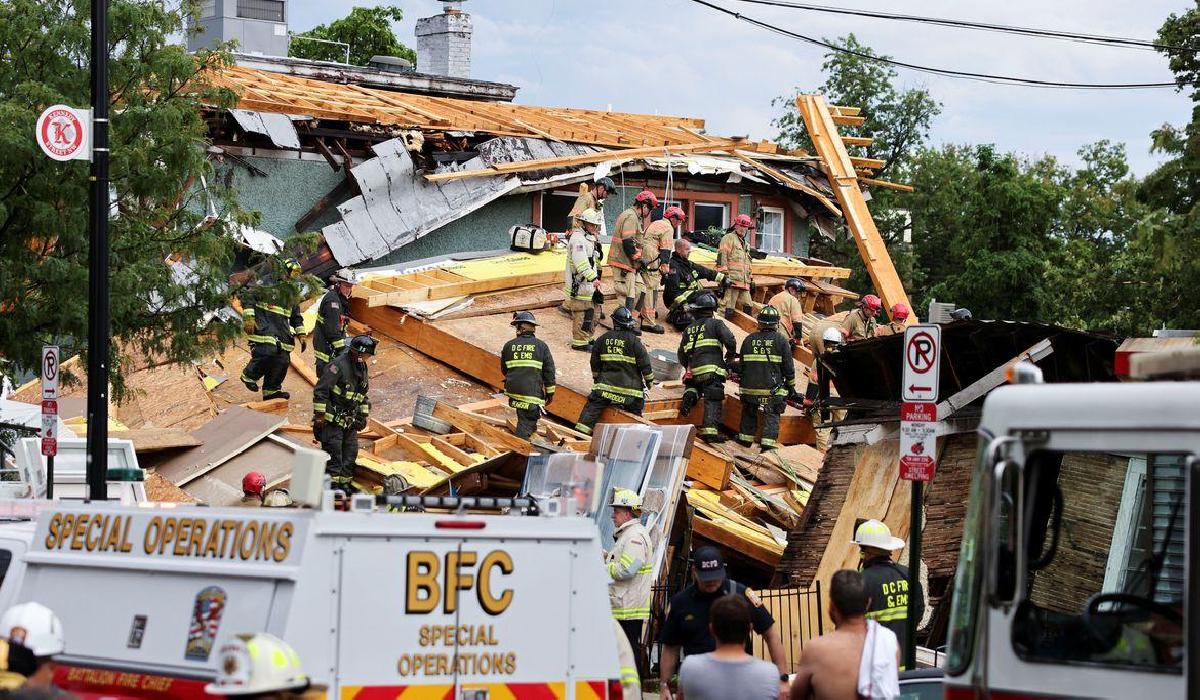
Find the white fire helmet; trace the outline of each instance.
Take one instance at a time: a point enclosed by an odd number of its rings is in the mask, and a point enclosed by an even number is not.
[[[235,696],[305,689],[310,683],[302,669],[299,657],[292,647],[277,637],[264,633],[239,634],[221,647],[217,661],[218,667],[215,681],[205,686],[205,692],[214,695]]]
[[[856,529],[853,542],[857,545],[885,550],[901,550],[905,545],[904,541],[892,535],[887,525],[879,520],[871,519],[860,524]]]
[[[635,492],[628,489],[618,489],[614,492],[611,504],[612,507],[625,507],[633,509],[639,509],[642,505],[642,498]]]
[[[65,639],[61,620],[48,607],[36,602],[27,602],[10,607],[0,618],[0,635],[11,643],[20,644],[27,648],[37,657],[50,657],[62,653],[65,646]]]

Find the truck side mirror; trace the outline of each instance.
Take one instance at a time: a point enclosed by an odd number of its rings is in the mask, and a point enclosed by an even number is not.
[[[1015,461],[1003,459],[995,462],[992,470],[991,499],[988,522],[989,559],[987,587],[989,602],[994,606],[1010,604],[1015,597],[1018,574],[1018,556],[1023,540],[1023,511],[1024,475],[1022,466]]]

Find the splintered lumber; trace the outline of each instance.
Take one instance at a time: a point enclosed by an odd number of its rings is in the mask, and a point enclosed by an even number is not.
[[[905,192],[914,192],[914,188],[910,185],[900,184],[868,177],[859,177],[860,181],[866,184]]]
[[[533,446],[527,441],[489,424],[478,417],[459,410],[439,401],[435,406],[433,413],[434,417],[444,420],[467,433],[481,437],[496,445],[501,445],[515,452],[528,456],[534,452]]]
[[[167,428],[141,428],[109,432],[110,437],[131,441],[136,453],[147,453],[198,446],[202,443],[196,437],[180,430]],[[79,437],[85,437],[87,433],[86,425],[82,426],[72,426],[72,430]]]
[[[853,160],[849,155],[835,125],[841,123],[830,111],[821,95],[799,95],[795,101],[815,148],[827,166],[831,184],[843,211],[849,228],[876,289],[888,308],[900,302],[911,309],[911,304],[882,238],[879,233],[858,183]],[[915,323],[915,315],[910,315],[906,322]]]
[[[454,367],[460,372],[499,389],[504,385],[497,355],[440,328],[435,324],[407,316],[395,309],[387,307],[370,307],[361,299],[353,299],[352,312],[355,317],[369,321],[379,332],[424,354]],[[707,445],[696,444],[690,458],[687,471],[688,477],[702,484],[720,489],[726,488],[733,465],[732,459]],[[547,410],[564,421],[575,423],[586,401],[586,395],[560,383],[553,401]],[[459,420],[469,420],[481,428],[488,428],[506,436],[521,446],[520,454],[528,454],[533,446],[501,429],[488,425],[482,417],[452,408]],[[600,422],[653,424],[646,419],[608,407],[601,415]],[[466,432],[475,434],[497,444],[488,433],[469,428],[445,417],[451,408],[439,403],[434,415],[455,425]],[[726,400],[726,413],[734,413],[726,421],[736,426],[739,415],[740,401]],[[658,407],[653,401],[645,407],[650,411],[678,407],[678,400]]]
[[[292,368],[310,385],[315,386],[318,380],[314,366],[310,365],[303,356],[297,346],[290,354],[289,361]]]
[[[736,151],[735,156],[744,162],[792,188],[805,193],[817,199],[825,208],[836,216],[841,217],[843,213],[824,194],[786,174],[756,159],[746,155],[740,151]]]
[[[747,145],[743,140],[724,140],[722,141],[705,141],[682,144],[609,150],[562,157],[528,160],[497,164],[487,169],[428,174],[425,179],[431,182],[443,182],[475,177],[509,173],[524,172],[592,164],[608,160],[618,160],[699,152],[725,152],[732,151]]]
[[[696,511],[691,523],[694,534],[751,558],[772,570],[776,568],[785,548],[771,536],[770,531],[719,503],[719,492],[692,489],[687,492],[687,501]]]
[[[246,408],[263,413],[286,416],[288,411],[288,399],[284,398],[274,398],[268,400],[256,401],[243,404]]]

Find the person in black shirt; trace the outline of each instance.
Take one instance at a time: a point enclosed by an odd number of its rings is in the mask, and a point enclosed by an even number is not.
[[[789,689],[787,668],[783,645],[773,618],[754,591],[727,577],[722,554],[715,546],[701,546],[693,554],[693,582],[672,598],[668,606],[665,623],[661,632],[662,654],[660,661],[660,694],[663,700],[671,700],[669,681],[676,671],[681,651],[686,655],[713,652],[717,645],[709,624],[709,609],[713,602],[725,595],[733,593],[743,595],[751,605],[751,627],[764,638],[773,663],[780,669],[780,697],[786,697]]]

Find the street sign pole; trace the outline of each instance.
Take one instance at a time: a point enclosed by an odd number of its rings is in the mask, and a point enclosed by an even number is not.
[[[106,470],[107,462],[110,321],[109,314],[109,255],[108,222],[109,209],[108,92],[108,0],[91,0],[91,89],[93,124],[93,154],[90,171],[89,319],[88,341],[87,450],[86,474],[89,497],[93,500],[107,500]]]
[[[921,555],[923,508],[923,482],[933,480],[936,466],[936,441],[937,407],[940,379],[941,349],[940,325],[913,325],[906,328],[904,348],[899,471],[901,478],[911,480],[908,572],[907,581],[906,647],[903,651],[905,669],[916,669],[916,633],[919,622],[917,615]]]
[[[46,499],[53,499],[54,477],[54,461],[57,451],[58,415],[58,398],[60,363],[59,348],[55,346],[43,346],[41,362],[42,395],[41,408],[42,417],[41,452],[46,458],[47,463],[46,480]]]

